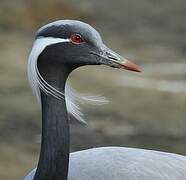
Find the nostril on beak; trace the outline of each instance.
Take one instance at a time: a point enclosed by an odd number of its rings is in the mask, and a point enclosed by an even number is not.
[[[119,59],[113,56],[108,55],[107,57],[110,59],[117,60]]]

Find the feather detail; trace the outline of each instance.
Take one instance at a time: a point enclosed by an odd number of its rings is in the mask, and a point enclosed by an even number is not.
[[[100,95],[90,95],[77,92],[75,89],[74,90],[68,82],[65,88],[65,92],[67,105],[67,109],[70,113],[73,116],[80,121],[84,123],[86,123],[84,118],[84,114],[82,113],[80,105],[82,104],[99,105],[103,105],[108,103],[109,101],[104,97]]]

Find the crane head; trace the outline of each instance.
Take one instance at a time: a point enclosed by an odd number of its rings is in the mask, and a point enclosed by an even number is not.
[[[47,51],[47,57],[53,60],[53,61],[57,61],[63,63],[68,64],[75,67],[85,65],[107,65],[116,68],[121,68],[133,71],[140,72],[141,70],[139,66],[126,59],[113,51],[104,44],[100,35],[94,28],[87,24],[79,21],[73,20],[60,20],[48,24],[40,28],[36,34],[36,40],[44,41],[45,47],[43,51]]]

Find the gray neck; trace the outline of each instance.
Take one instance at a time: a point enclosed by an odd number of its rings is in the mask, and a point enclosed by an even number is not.
[[[67,180],[68,173],[69,153],[69,127],[68,118],[65,99],[58,100],[53,97],[49,96],[42,92],[41,91],[42,113],[42,138],[40,156],[38,165],[34,180]],[[53,62],[49,60],[40,58],[38,62],[38,67],[41,74],[44,79],[51,85],[59,90],[64,93],[66,80],[69,74],[73,68]]]

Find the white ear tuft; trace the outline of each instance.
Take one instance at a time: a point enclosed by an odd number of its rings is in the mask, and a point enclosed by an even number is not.
[[[108,101],[105,97],[98,95],[89,95],[83,94],[78,92],[74,89],[67,83],[65,90],[66,100],[67,104],[67,108],[68,112],[72,115],[78,120],[84,123],[86,123],[84,119],[84,115],[81,110],[80,105],[81,104],[85,104],[85,103],[93,105],[100,105],[107,104],[108,102]]]

